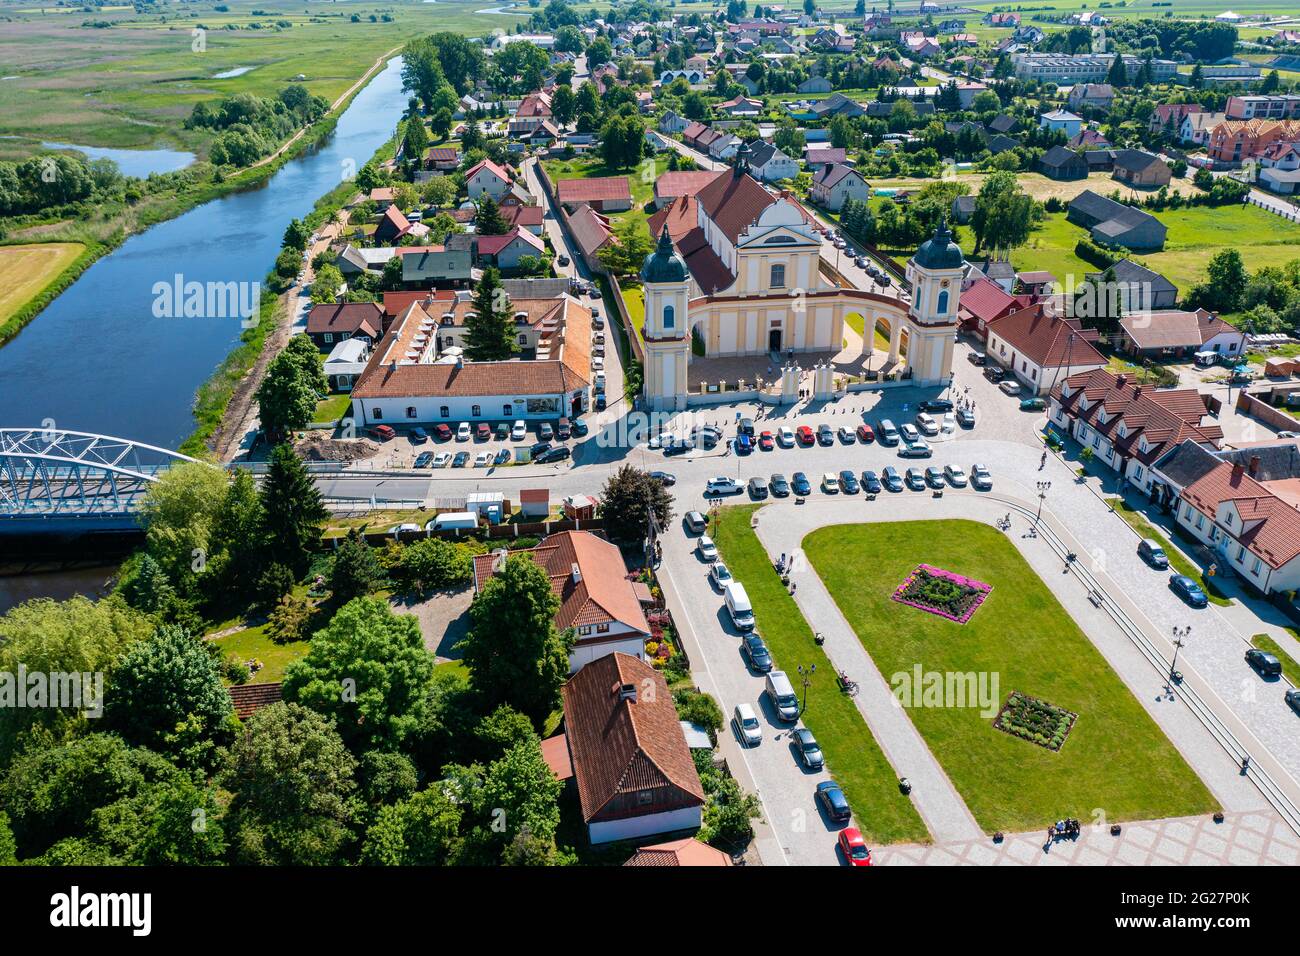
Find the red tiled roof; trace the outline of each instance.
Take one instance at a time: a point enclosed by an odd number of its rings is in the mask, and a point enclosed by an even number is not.
[[[1217,335],[1237,331],[1234,327],[1206,310],[1201,309],[1196,311],[1164,310],[1126,315],[1120,321],[1126,334],[1142,349],[1199,347]]]
[[[550,492],[548,488],[541,488],[539,489],[521,489],[519,493],[519,499],[521,503],[544,503],[549,502]]]
[[[1214,517],[1222,502],[1233,501],[1246,529],[1235,536],[1240,543],[1274,569],[1280,568],[1300,556],[1300,512],[1275,495],[1265,486],[1246,473],[1245,468],[1224,462],[1183,490],[1181,496],[1203,513]]]
[[[612,653],[592,661],[575,674],[562,688],[566,730],[584,819],[588,823],[703,805],[706,798],[679,722],[672,696],[661,673],[629,654]],[[635,688],[636,701],[624,699],[619,690],[624,686]],[[648,790],[650,801],[639,806],[636,796]]]
[[[573,766],[570,758],[566,734],[562,733],[541,741],[540,745],[542,757],[556,777],[561,780],[568,780],[574,776]]]
[[[707,241],[703,229],[696,226],[675,242],[676,246],[692,276],[705,295],[712,295],[735,284],[735,277]]]
[[[745,229],[755,222],[764,210],[775,202],[775,198],[747,173],[738,174],[733,173],[719,176],[702,189],[696,197],[706,214],[734,244]]]
[[[431,304],[435,301],[440,300],[448,301],[455,299],[455,290],[416,290],[414,291],[396,291],[383,293],[383,314],[391,319],[398,316],[413,304],[429,305],[432,311],[436,314],[439,309]]]
[[[1041,368],[1074,367],[1092,365],[1105,366],[1106,360],[1089,341],[1083,337],[1078,328],[1052,314],[1040,303],[1027,308],[1012,312],[993,321],[988,328],[1010,346]]]
[[[508,205],[500,208],[501,215],[508,225],[525,227],[538,226],[543,226],[545,210],[541,206],[519,205]]]
[[[698,219],[697,208],[697,200],[692,195],[680,195],[669,204],[652,215],[647,224],[652,237],[659,237],[666,223],[671,240],[676,242],[697,226]]]
[[[376,303],[366,303],[327,303],[314,305],[308,315],[306,329],[309,334],[338,333],[344,332],[351,334],[363,333],[375,339],[382,327],[382,311]]]
[[[608,243],[618,241],[612,232],[609,219],[586,204],[582,204],[577,211],[569,220],[570,231],[583,254],[587,256],[593,256]]]
[[[505,182],[512,182],[512,178],[508,172],[500,166],[488,159],[484,159],[469,169],[465,174],[466,181],[470,180],[480,171],[485,170],[491,173],[499,179]]]
[[[702,189],[719,176],[727,174],[714,171],[668,171],[657,178],[654,187],[654,195],[659,198],[674,199],[681,196],[694,196]]]
[[[539,252],[545,252],[545,247],[540,238],[516,225],[506,233],[501,235],[478,237],[477,242],[478,254],[484,256],[495,256],[510,245],[518,238]]]
[[[376,238],[397,238],[407,233],[411,228],[411,224],[396,205],[390,205],[384,211],[377,226],[374,234]]]
[[[678,840],[640,848],[625,862],[623,866],[645,866],[664,867],[687,866],[728,866],[732,863],[728,855],[694,838],[685,838]]]
[[[557,185],[558,198],[561,203],[572,204],[605,201],[631,200],[630,184],[626,177],[601,177],[599,178],[573,179],[560,180]]]
[[[1016,300],[993,281],[982,277],[960,294],[960,310],[980,321],[988,322],[1006,314],[1015,308]]]
[[[228,688],[234,710],[239,719],[244,720],[261,708],[282,700],[282,683],[269,683],[234,685]]]

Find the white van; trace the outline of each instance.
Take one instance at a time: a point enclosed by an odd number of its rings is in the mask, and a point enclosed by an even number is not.
[[[725,588],[724,597],[726,606],[734,625],[742,631],[751,631],[755,625],[755,619],[749,599],[743,585],[738,582],[732,582]]]
[[[799,701],[792,684],[785,672],[774,670],[767,674],[765,692],[778,716],[781,720],[789,722],[797,721],[799,716]]]
[[[450,512],[437,515],[434,520],[425,524],[425,531],[437,531],[455,529],[464,529],[471,530],[477,528],[479,521],[478,515],[473,512]]]

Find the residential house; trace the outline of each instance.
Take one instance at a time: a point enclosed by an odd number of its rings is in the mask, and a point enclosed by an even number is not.
[[[1021,127],[1020,121],[1015,117],[1005,114],[999,114],[989,121],[987,128],[990,133],[994,133],[1006,135],[1012,134],[1020,131]]]
[[[1213,128],[1206,148],[1209,157],[1219,163],[1233,165],[1262,156],[1272,144],[1284,142],[1300,142],[1300,121],[1290,120],[1225,120]]]
[[[457,169],[461,161],[461,153],[457,147],[444,146],[442,147],[431,147],[426,150],[423,159],[423,166],[426,171],[453,172]]]
[[[1057,277],[1052,272],[1045,270],[1033,270],[1016,273],[1016,283],[1024,294],[1036,298],[1053,294],[1053,290],[1059,288]]]
[[[465,172],[465,180],[470,200],[476,200],[485,195],[491,196],[494,200],[500,201],[511,189],[513,178],[505,169],[488,159],[483,159]]]
[[[397,253],[397,247],[357,247],[349,243],[344,245],[337,258],[336,264],[345,279],[358,275],[381,275],[386,265]]]
[[[828,122],[833,116],[841,115],[850,118],[866,115],[867,109],[855,101],[841,93],[835,92],[830,96],[812,103],[811,109],[818,119]]]
[[[816,172],[829,165],[842,165],[847,163],[847,150],[841,148],[825,147],[814,144],[805,148],[804,160],[809,170]]]
[[[545,211],[544,207],[533,205],[511,204],[500,207],[500,212],[508,227],[520,227],[539,237],[543,236]]]
[[[797,92],[801,94],[815,94],[830,93],[833,88],[830,80],[825,77],[816,75],[809,78],[797,86]]]
[[[996,12],[983,15],[983,21],[990,26],[998,28],[1015,28],[1019,26],[1021,21],[1021,17],[1019,13],[1009,12]]]
[[[695,838],[684,838],[674,841],[640,848],[622,865],[627,866],[667,867],[699,866],[731,866],[731,859],[727,853],[712,847]]]
[[[1042,302],[1002,315],[987,324],[988,342],[986,353],[990,359],[1007,369],[1037,396],[1049,392],[1055,383],[1077,373],[1106,367],[1107,360],[1091,342],[1097,337],[1095,331],[1082,330],[1077,322],[1060,318]]]
[[[1075,151],[1089,151],[1108,150],[1111,145],[1110,141],[1097,129],[1085,127],[1081,129],[1079,133],[1068,141],[1066,147]]]
[[[1089,172],[1088,162],[1078,153],[1063,146],[1057,145],[1047,150],[1039,160],[1039,171],[1047,177],[1058,180],[1069,180],[1086,179]]]
[[[1118,261],[1107,270],[1113,273],[1117,289],[1119,310],[1123,312],[1151,311],[1172,309],[1177,303],[1178,288],[1164,276],[1126,257]],[[1085,279],[1095,281],[1102,279],[1105,272],[1089,273]]]
[[[1227,359],[1235,358],[1243,353],[1246,347],[1246,334],[1204,309],[1194,311],[1162,310],[1130,313],[1121,318],[1121,338],[1122,348],[1134,355],[1153,359],[1188,358],[1198,352],[1213,352]]]
[[[1113,178],[1135,188],[1154,189],[1167,185],[1171,182],[1172,174],[1169,164],[1161,157],[1144,151],[1132,149],[1115,150],[1113,164]]]
[[[954,198],[950,208],[949,215],[950,220],[959,224],[968,224],[975,211],[977,197],[970,195],[962,195]]]
[[[402,263],[402,282],[426,288],[464,288],[477,278],[473,268],[473,237],[466,233],[452,233],[441,246],[405,247],[398,249]]]
[[[1039,128],[1064,131],[1068,139],[1077,136],[1083,123],[1082,117],[1068,111],[1058,109],[1039,115]]]
[[[1073,85],[1067,97],[1067,103],[1070,110],[1078,111],[1084,108],[1092,108],[1102,110],[1108,110],[1114,101],[1115,93],[1114,89],[1109,83],[1081,83]]]
[[[667,86],[679,78],[685,79],[687,83],[693,86],[705,83],[707,79],[706,73],[702,69],[689,68],[677,70],[665,70],[660,74],[659,81],[660,86]]]
[[[478,237],[476,241],[477,255],[480,261],[488,265],[493,265],[502,270],[514,270],[519,268],[521,260],[525,257],[541,257],[546,255],[546,248],[542,240],[527,230],[516,226],[503,235]]]
[[[1204,112],[1204,108],[1200,104],[1192,103],[1180,103],[1178,104],[1162,104],[1155,107],[1148,121],[1148,131],[1154,134],[1163,134],[1171,138],[1178,138],[1184,119],[1190,114]]]
[[[667,171],[658,177],[653,188],[655,208],[660,209],[682,196],[693,196],[719,175],[717,171]]]
[[[677,716],[672,694],[660,672],[636,657],[615,652],[591,662],[571,678],[562,688],[565,732],[582,814],[591,843],[596,844],[700,827],[706,797]]]
[[[632,207],[632,197],[628,178],[623,176],[561,180],[557,184],[557,199],[571,212],[581,205],[589,205],[597,211],[605,213],[627,211]]]
[[[378,187],[371,190],[367,197],[369,201],[375,203],[378,212],[383,212],[393,205],[395,198],[393,187]]]
[[[419,236],[428,232],[428,228],[419,223],[411,223],[396,205],[389,205],[381,215],[372,236],[373,242],[393,244],[407,235]]]
[[[871,191],[866,179],[856,170],[843,164],[835,163],[821,166],[814,175],[809,195],[811,201],[834,212],[840,211],[847,200],[854,199],[866,202],[870,197]]]
[[[1085,190],[1068,203],[1066,219],[1089,230],[1093,240],[1107,246],[1121,246],[1136,250],[1159,250],[1163,247],[1167,231],[1166,225],[1150,214],[1131,206],[1120,203],[1089,190]]]
[[[619,242],[614,234],[608,218],[592,209],[590,205],[583,204],[569,219],[569,231],[578,247],[578,251],[590,271],[598,272],[604,269],[599,260],[599,252],[609,244]]]
[[[371,350],[371,339],[360,336],[337,341],[322,366],[330,390],[336,392],[346,392],[350,390],[354,381],[365,369]]]
[[[1231,120],[1269,119],[1275,120],[1288,119],[1300,119],[1300,94],[1278,94],[1276,95],[1233,95],[1228,97],[1224,111],[1225,118]]]
[[[508,123],[508,134],[513,137],[520,137],[531,133],[545,122],[550,121],[553,116],[551,108],[551,95],[546,92],[535,92],[525,97]]]
[[[976,96],[990,88],[986,84],[976,81],[957,83],[957,90],[960,108],[964,110],[972,109]]]
[[[963,287],[959,302],[959,318],[961,329],[987,342],[988,324],[1016,310],[1019,306],[1017,298],[1007,293],[999,285],[987,278],[979,277]]]
[[[762,101],[744,96],[737,96],[730,100],[716,105],[716,109],[720,112],[734,118],[749,117],[757,117],[762,113],[763,109]]]
[[[758,178],[766,182],[774,182],[784,179],[793,179],[800,173],[800,165],[798,161],[788,156],[773,144],[759,141],[751,146],[748,163],[751,172]]]
[[[691,121],[677,114],[677,113],[669,109],[660,119],[658,123],[658,128],[660,132],[671,135],[684,132],[691,123]]]
[[[338,342],[358,338],[370,343],[379,340],[383,327],[382,310],[377,303],[368,302],[364,303],[327,303],[314,305],[308,314],[305,333],[322,352],[329,353]]]
[[[1225,114],[1205,111],[1188,113],[1183,119],[1179,128],[1178,139],[1184,144],[1203,147],[1208,144],[1213,130],[1225,120]]]

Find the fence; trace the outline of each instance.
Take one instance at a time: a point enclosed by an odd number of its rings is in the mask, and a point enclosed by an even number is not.
[[[375,531],[364,532],[361,536],[371,546],[380,546],[392,540],[410,543],[426,538],[436,538],[444,540],[478,540],[487,543],[494,541],[505,541],[522,537],[543,537],[566,531],[587,531],[601,534],[604,529],[604,520],[599,518],[581,519],[567,519],[550,520],[552,521],[504,523],[496,525],[481,525],[475,528],[455,528],[436,531],[423,529],[403,532]],[[344,536],[336,536],[326,540],[325,545],[336,550]]]
[[[1239,412],[1256,419],[1278,430],[1297,430],[1300,426],[1300,421],[1258,397],[1249,393],[1243,389],[1238,395],[1236,407]],[[1261,394],[1266,395],[1270,398],[1279,391],[1288,393],[1296,389],[1291,388],[1283,390],[1270,390]]]
[[[639,335],[636,330],[623,298],[621,286],[616,276],[609,274],[607,276],[614,302],[614,307],[618,312],[620,320],[626,332],[627,340],[636,360],[644,366],[645,358],[644,352]]]

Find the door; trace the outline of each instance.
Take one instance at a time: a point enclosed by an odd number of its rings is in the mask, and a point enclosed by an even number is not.
[[[779,329],[772,329],[769,333],[769,339],[768,348],[769,352],[780,353],[782,346],[782,331]]]

